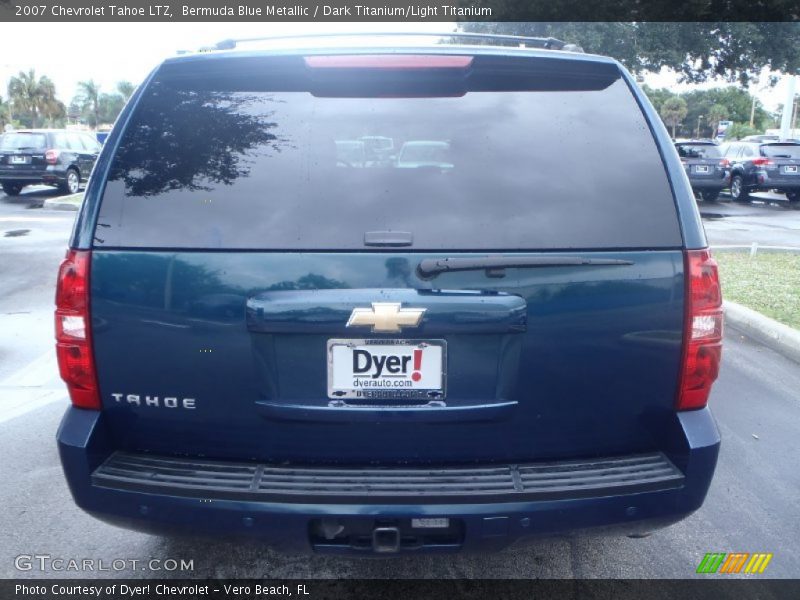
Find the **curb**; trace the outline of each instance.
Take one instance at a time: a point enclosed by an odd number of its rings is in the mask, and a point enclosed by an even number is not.
[[[722,252],[730,250],[747,250],[759,252],[759,251],[774,252],[782,252],[795,253],[800,252],[800,246],[781,246],[763,245],[756,243],[746,245],[713,245],[709,247],[713,251],[718,251]]]
[[[75,195],[48,199],[44,201],[43,208],[54,210],[74,211],[78,211],[81,205],[83,197],[83,194],[77,194]]]
[[[725,300],[723,305],[726,325],[738,330],[794,361],[800,363],[800,331],[794,329],[762,314],[737,303]]]

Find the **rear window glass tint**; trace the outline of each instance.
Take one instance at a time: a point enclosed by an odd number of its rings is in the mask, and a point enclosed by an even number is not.
[[[82,141],[82,136],[72,133],[68,133],[66,136],[67,145],[68,149],[75,151],[81,152],[85,150],[84,145]]]
[[[5,150],[22,150],[29,149],[36,150],[46,148],[46,138],[45,134],[29,133],[7,133],[0,136],[0,149]]]
[[[679,155],[685,158],[720,158],[722,155],[718,146],[710,144],[679,144],[677,147]]]
[[[362,250],[367,232],[399,231],[411,233],[413,250],[443,250],[677,247],[681,241],[674,204],[662,160],[638,104],[616,71],[599,85],[583,86],[583,79],[555,74],[528,85],[511,70],[495,70],[472,90],[467,80],[463,94],[443,94],[420,78],[406,98],[402,82],[391,82],[391,98],[367,94],[357,77],[333,83],[330,92],[304,89],[302,77],[287,84],[243,69],[227,69],[223,76],[198,72],[183,78],[172,73],[149,84],[123,135],[111,167],[100,210],[95,246],[111,247]],[[185,69],[201,69],[198,62]]]
[[[763,156],[777,158],[791,158],[795,159],[800,158],[800,145],[796,145],[782,144],[784,145],[775,144],[773,145],[763,145],[761,149]]]

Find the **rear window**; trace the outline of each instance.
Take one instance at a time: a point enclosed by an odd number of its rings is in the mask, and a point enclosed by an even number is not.
[[[800,144],[771,144],[767,145],[762,145],[761,148],[762,155],[766,157],[781,158],[793,158],[795,159],[800,158]]]
[[[0,136],[0,150],[40,150],[46,148],[46,134],[16,132],[18,133],[6,133]]]
[[[471,69],[443,73],[351,71],[320,76],[297,56],[294,63],[274,65],[267,59],[199,61],[166,65],[144,92],[113,159],[100,210],[95,246],[106,247],[365,250],[365,233],[386,231],[411,233],[413,250],[558,249],[565,248],[676,247],[681,243],[674,203],[662,160],[638,104],[614,65],[530,58],[498,64],[498,57],[476,57]]]
[[[723,156],[718,146],[711,144],[679,144],[677,147],[679,155],[685,158],[719,158]]]

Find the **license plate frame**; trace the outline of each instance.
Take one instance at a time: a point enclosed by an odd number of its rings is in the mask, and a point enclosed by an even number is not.
[[[695,172],[699,174],[703,174],[705,175],[709,173],[710,171],[709,166],[705,165],[699,165],[695,166]]]
[[[794,175],[798,173],[798,167],[795,165],[787,165],[783,167],[783,172],[786,174]]]
[[[23,165],[28,164],[28,156],[11,155],[10,157],[9,164],[14,165]]]
[[[447,342],[442,339],[370,339],[334,338],[327,341],[327,386],[328,398],[334,400],[354,400],[367,401],[376,400],[409,401],[413,403],[426,402],[445,399],[447,392]],[[406,372],[394,375],[381,370],[381,376],[373,378],[372,373],[377,372],[377,366],[373,365],[368,374],[358,376],[357,380],[365,382],[365,387],[359,389],[354,385],[342,385],[344,378],[349,377],[351,382],[356,380],[353,363],[339,365],[338,360],[348,360],[348,348],[350,361],[353,361],[353,350],[364,350],[368,352],[384,352],[383,356],[390,356],[386,352],[397,351],[391,356],[400,356],[400,365],[393,363],[394,368],[406,367]],[[422,350],[419,380],[411,380],[414,373],[414,351],[418,349]],[[388,381],[407,381],[406,387],[389,387]],[[408,356],[409,360],[403,365],[403,356]],[[383,363],[387,370],[389,365]],[[336,349],[344,347],[344,351]]]

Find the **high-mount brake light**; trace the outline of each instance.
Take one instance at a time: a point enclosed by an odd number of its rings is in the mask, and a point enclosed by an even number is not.
[[[689,250],[685,252],[686,290],[686,315],[680,380],[678,389],[677,410],[699,409],[706,406],[712,385],[718,375],[721,356],[721,348],[723,329],[722,297],[717,265],[707,248],[700,250]]]
[[[471,66],[473,60],[473,56],[449,55],[414,55],[388,54],[386,55],[329,55],[307,56],[303,58],[307,67],[315,69],[366,69],[389,70],[442,69],[465,69]]]
[[[89,280],[91,256],[90,251],[71,250],[67,254],[59,269],[56,293],[55,327],[56,333],[56,352],[61,377],[65,381],[73,405],[82,408],[99,410],[101,407],[91,340],[91,329],[89,303]]]

